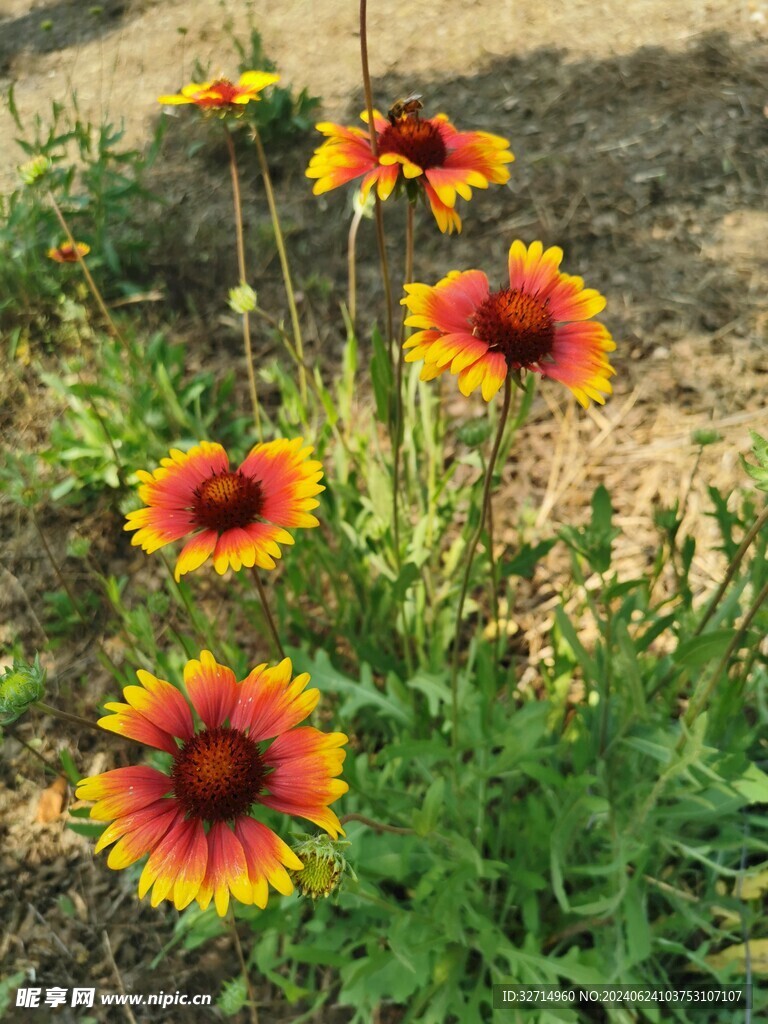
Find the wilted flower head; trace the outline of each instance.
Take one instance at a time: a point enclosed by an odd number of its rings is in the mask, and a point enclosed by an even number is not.
[[[419,329],[405,343],[407,361],[425,360],[420,379],[430,381],[446,371],[458,376],[459,390],[466,396],[479,386],[487,402],[499,391],[509,374],[527,370],[559,381],[569,388],[582,406],[587,407],[591,400],[604,404],[604,396],[611,393],[610,376],[615,372],[606,354],[616,348],[609,332],[602,324],[590,320],[605,307],[605,298],[594,289],[584,289],[584,279],[559,272],[563,251],[556,246],[545,250],[538,240],[528,247],[516,240],[509,249],[509,286],[492,292],[486,275],[480,270],[454,271],[435,285],[406,284],[406,297],[401,301],[411,312],[404,323]]]
[[[217,111],[222,114],[231,113],[242,113],[245,105],[252,101],[257,101],[261,98],[259,93],[279,80],[279,75],[261,71],[247,71],[241,75],[239,81],[235,84],[223,77],[202,83],[191,83],[183,87],[180,93],[160,96],[158,102],[169,105],[192,104],[205,111]]]
[[[343,733],[324,733],[311,726],[298,727],[319,702],[319,690],[306,688],[309,674],[293,677],[289,658],[272,667],[258,665],[239,683],[231,669],[217,663],[210,652],[202,651],[199,660],[188,661],[183,672],[187,699],[170,683],[142,670],[137,673],[140,684],[124,688],[125,703],[107,703],[109,714],[98,722],[103,728],[166,753],[171,759],[167,772],[146,766],[123,767],[81,780],[76,791],[79,799],[96,801],[90,812],[92,818],[110,822],[96,845],[96,852],[114,843],[107,862],[112,869],[123,869],[149,853],[139,884],[140,899],[151,889],[153,907],[167,898],[180,910],[195,900],[205,910],[213,898],[218,915],[225,915],[231,896],[245,904],[267,905],[268,884],[286,895],[294,888],[286,870],[302,870],[303,863],[272,830],[256,818],[260,807],[308,819],[335,838],[344,831],[330,805],[349,789],[340,779],[347,738]]]
[[[420,195],[426,198],[441,232],[461,231],[461,220],[455,208],[458,196],[469,201],[473,188],[487,188],[490,183],[503,184],[511,177],[506,165],[514,160],[507,139],[485,132],[459,132],[443,113],[431,118],[422,118],[419,113],[421,106],[401,102],[393,107],[387,118],[374,110],[374,124],[377,142],[377,156],[373,153],[369,132],[355,127],[348,128],[332,123],[320,123],[316,127],[327,139],[315,152],[306,171],[307,176],[316,180],[313,193],[321,194],[355,179],[362,178],[361,191],[365,198],[375,184],[379,199],[386,200],[397,187],[404,188],[412,201]],[[368,124],[367,111],[360,118]]]

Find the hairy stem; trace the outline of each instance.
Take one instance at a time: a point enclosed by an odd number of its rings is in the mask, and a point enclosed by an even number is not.
[[[242,206],[237,162],[234,141],[229,130],[225,125],[224,131],[229,155],[233,195],[238,271],[241,285],[247,285],[247,278],[242,216]],[[263,440],[251,341],[249,312],[242,312],[242,327],[250,396],[256,433],[259,441]]]
[[[468,588],[475,551],[483,531],[491,498],[491,488],[494,469],[509,412],[512,389],[512,376],[508,373],[505,380],[503,404],[496,434],[486,470],[484,482],[480,520],[476,530],[471,539],[466,556],[465,569],[458,603],[452,654],[451,677],[452,711],[452,738],[454,749],[458,751],[458,682],[459,640],[464,605]]]

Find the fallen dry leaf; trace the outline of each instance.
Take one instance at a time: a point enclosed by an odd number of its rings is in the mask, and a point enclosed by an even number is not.
[[[38,803],[35,821],[39,823],[48,823],[59,817],[63,810],[66,800],[68,785],[65,776],[59,776],[54,781],[41,795]]]

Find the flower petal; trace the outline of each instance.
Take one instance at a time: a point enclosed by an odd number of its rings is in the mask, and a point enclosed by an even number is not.
[[[317,705],[320,695],[317,689],[305,690],[310,677],[307,673],[300,674],[291,682],[292,663],[287,657],[272,669],[263,665],[256,667],[240,685],[237,703],[231,717],[231,727],[248,732],[249,738],[256,742],[276,736],[287,731],[305,719]]]
[[[199,660],[191,660],[186,663],[184,670],[184,682],[191,702],[198,715],[208,729],[218,728],[230,717],[237,700],[238,688],[234,672],[230,669],[216,662],[211,652],[203,650]]]

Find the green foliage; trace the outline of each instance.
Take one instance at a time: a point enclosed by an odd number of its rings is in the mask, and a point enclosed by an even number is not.
[[[21,121],[11,86],[7,97],[9,110],[15,122],[20,159],[48,161],[46,171],[37,175],[21,174],[27,181],[0,199],[0,325],[10,333],[13,347],[30,333],[51,335],[66,318],[66,307],[62,307],[62,284],[80,269],[63,266],[46,259],[47,249],[57,246],[64,236],[50,197],[59,205],[76,239],[91,246],[90,266],[105,280],[108,294],[130,294],[146,281],[147,234],[142,228],[142,208],[158,200],[145,189],[142,180],[156,157],[161,140],[162,125],[146,152],[122,147],[123,130],[108,123],[95,124],[82,118],[74,94],[67,103],[53,102],[49,119],[36,115],[29,126]]]
[[[696,575],[698,538],[686,534],[680,504],[653,510],[659,545],[647,573],[620,573],[614,553],[623,540],[606,487],[595,489],[587,523],[537,530],[507,514],[519,540],[499,555],[501,540],[486,521],[468,577],[463,617],[457,618],[470,540],[479,526],[487,447],[498,432],[498,402],[469,423],[449,423],[433,386],[406,372],[400,421],[393,396],[397,375],[384,337],[375,330],[367,354],[349,330],[332,380],[315,364],[304,399],[292,364],[278,360],[258,366],[259,384],[272,390],[262,413],[265,437],[305,435],[314,444],[325,470],[319,530],[300,530],[270,583],[270,598],[287,652],[324,695],[318,719],[348,733],[345,860],[353,867],[337,892],[315,902],[271,894],[268,907],[237,906],[241,935],[249,931],[248,962],[305,1021],[333,1000],[361,1024],[391,1013],[412,1024],[506,1020],[491,1007],[493,983],[584,985],[606,982],[680,988],[740,981],[748,968],[742,955],[729,968],[716,955],[766,933],[759,900],[741,894],[745,871],[765,871],[767,848],[765,738],[768,702],[766,533],[754,489],[730,495],[708,488],[724,586],[705,593]],[[19,513],[95,510],[129,555],[121,514],[135,505],[135,473],[202,439],[221,441],[237,463],[253,442],[253,428],[234,375],[190,370],[187,351],[162,335],[100,336],[89,327],[84,294],[61,302],[55,287],[49,295],[70,333],[67,351],[32,367],[55,413],[42,450],[2,453],[0,492]],[[248,575],[193,574],[176,585],[156,554],[138,570],[102,561],[90,538],[77,538],[66,554],[79,569],[76,588],[46,594],[41,617],[53,644],[100,616],[100,631],[120,639],[120,664],[101,651],[110,680],[104,700],[115,700],[140,667],[179,684],[185,662],[206,647],[243,677],[269,642],[265,619]],[[27,152],[50,156],[50,174],[67,207],[94,224],[104,265],[119,275],[131,264],[109,255],[112,226],[136,194],[132,170],[121,193],[113,168],[114,137],[86,145],[90,132],[79,126],[39,136]],[[510,629],[519,595],[551,552],[571,560],[551,616],[546,653],[524,675],[525,642]],[[311,101],[277,88],[249,108],[272,143],[301,129]],[[180,915],[171,943],[192,952],[221,938],[226,927],[213,912],[189,908]],[[30,241],[14,286],[34,310],[46,296],[37,243]],[[504,465],[535,399],[531,375],[515,395],[497,466]],[[7,209],[39,239],[50,222],[44,207],[19,191]],[[218,1010],[233,1018],[249,1001],[243,978],[222,979]],[[766,441],[754,434],[754,460],[744,467],[761,491],[766,481]],[[75,141],[92,160],[80,176],[65,164],[58,146]],[[580,1019],[573,1011],[531,1010],[529,1024]],[[255,32],[241,66],[270,69]],[[90,836],[101,829],[75,810],[72,828]],[[709,1009],[712,1024],[733,1020],[729,1007]],[[76,762],[61,755],[69,779],[77,778]],[[668,1018],[653,1010],[632,1018],[651,1022]],[[755,1014],[767,1008],[766,994],[755,991]],[[396,474],[391,453],[395,439],[402,445]]]
[[[231,127],[240,132],[254,125],[258,130],[264,146],[271,150],[287,146],[310,131],[320,106],[320,98],[310,95],[305,87],[296,95],[291,87],[277,83],[260,94],[259,101],[245,105],[237,121],[230,121]],[[231,40],[239,58],[238,70],[240,74],[253,70],[277,73],[277,65],[265,54],[260,33],[255,27],[251,27],[247,45],[235,36],[230,25],[229,30]],[[194,65],[195,81],[210,80],[211,75],[208,67],[196,61]]]
[[[270,148],[287,144],[305,135],[311,130],[320,107],[320,98],[311,95],[305,87],[296,96],[291,87],[275,83],[259,102],[246,107],[246,121],[251,120],[258,129],[264,145]],[[257,70],[274,73],[278,70],[276,64],[265,54],[260,33],[252,26],[247,47],[233,36],[232,41],[240,58],[239,71]]]

